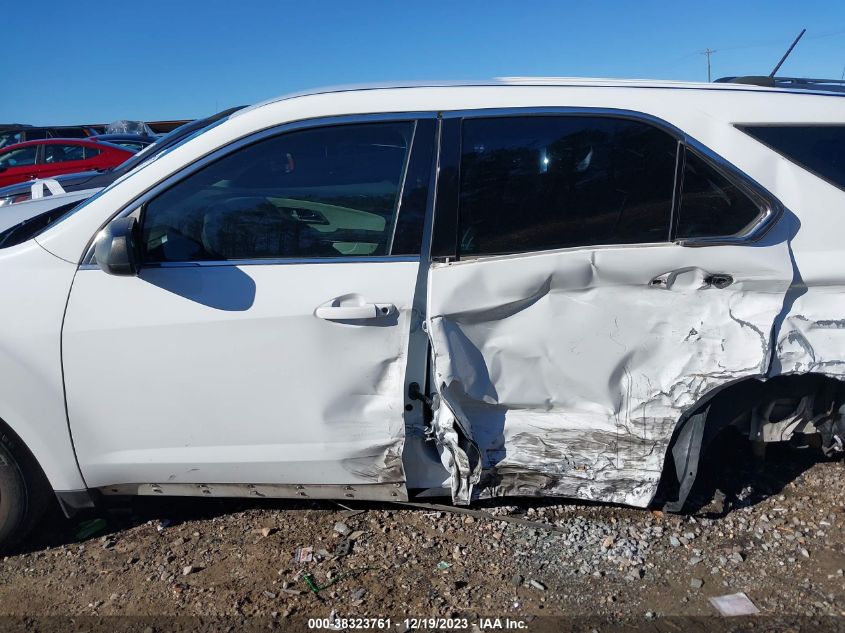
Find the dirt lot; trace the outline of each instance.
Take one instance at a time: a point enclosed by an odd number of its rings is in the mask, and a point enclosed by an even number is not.
[[[405,631],[404,617],[466,617],[471,627],[484,617],[512,618],[535,628],[555,620],[536,616],[567,616],[572,627],[598,631],[627,622],[637,630],[705,630],[749,620],[718,619],[709,598],[743,591],[762,613],[751,621],[755,630],[845,629],[845,492],[842,461],[823,461],[808,450],[780,447],[770,451],[763,474],[744,451],[711,462],[712,484],[728,494],[724,505],[715,500],[688,517],[620,507],[531,500],[511,500],[481,504],[471,513],[382,504],[347,504],[350,511],[330,502],[179,500],[148,499],[69,521],[54,512],[19,554],[0,560],[0,616],[150,616],[132,621],[146,632],[165,630],[174,623],[162,616],[203,616],[236,631],[251,623],[288,630],[303,628],[312,617],[392,617],[391,630]],[[101,530],[85,539],[77,536],[83,521],[99,517]],[[302,547],[313,547],[311,562],[294,562],[295,553]],[[4,620],[32,631],[46,620]],[[702,504],[710,498],[712,490],[705,485],[697,493]],[[313,584],[327,587],[314,594],[303,575],[307,573]]]

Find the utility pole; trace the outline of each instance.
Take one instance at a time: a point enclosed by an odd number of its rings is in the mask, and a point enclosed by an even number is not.
[[[707,83],[711,82],[711,55],[718,51],[712,50],[708,48],[701,52],[706,56],[707,60]]]

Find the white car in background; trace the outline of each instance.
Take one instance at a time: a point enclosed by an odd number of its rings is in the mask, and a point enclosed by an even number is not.
[[[28,200],[0,207],[0,233],[21,223],[36,217],[53,211],[58,208],[68,208],[67,205],[75,205],[87,199],[102,189],[102,187],[69,192],[60,191],[45,197],[34,197]],[[44,181],[34,181],[33,187],[41,187]]]
[[[332,498],[404,500],[415,494],[450,494],[455,504],[499,495],[558,495],[644,507],[659,500],[674,511],[683,507],[707,444],[727,427],[760,444],[808,434],[827,453],[841,451],[845,428],[845,260],[843,256],[845,100],[819,93],[744,85],[565,79],[516,79],[466,84],[332,90],[271,101],[237,112],[130,173],[32,237],[0,250],[0,540],[8,545],[27,531],[51,490],[68,513],[113,494]]]

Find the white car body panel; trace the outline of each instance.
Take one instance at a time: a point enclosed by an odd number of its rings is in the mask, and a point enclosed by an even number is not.
[[[79,490],[86,487],[76,463],[65,410],[60,347],[62,318],[76,267],[51,255],[32,241],[0,251],[0,294],[3,298],[3,308],[0,312],[0,363],[0,418],[13,429],[36,457],[55,490]]]
[[[138,277],[114,277],[96,269],[81,270],[76,277],[65,320],[63,346],[68,403],[79,463],[89,487],[123,483],[216,483],[377,484],[405,482],[401,460],[404,432],[403,387],[411,302],[419,262],[382,262],[144,268]],[[384,317],[358,321],[330,321],[315,317],[315,310],[329,300],[354,291],[372,303],[393,304],[397,310]]]
[[[436,385],[441,396],[480,451],[484,470],[474,496],[525,495],[555,495],[647,506],[660,480],[666,449],[679,417],[705,394],[742,377],[766,375],[771,356],[767,330],[781,310],[791,274],[787,243],[781,239],[756,248],[751,259],[743,246],[688,248],[672,244],[571,250],[435,264],[429,274],[429,330],[432,341]],[[707,275],[732,270],[734,283],[721,290],[705,283]],[[653,287],[649,281],[669,271],[682,270],[667,286]],[[437,424],[449,426],[454,421],[438,415]]]
[[[486,452],[489,479],[479,481],[478,494],[558,494],[644,506],[652,498],[670,436],[681,413],[707,392],[745,378],[814,371],[836,377],[844,375],[845,264],[841,255],[844,194],[737,129],[736,124],[845,122],[845,99],[754,87],[603,80],[515,79],[506,84],[339,91],[276,100],[242,111],[121,178],[71,216],[43,233],[32,242],[0,252],[0,281],[11,304],[28,307],[5,311],[0,346],[0,416],[27,441],[57,491],[122,484],[359,484],[404,482],[401,451],[410,423],[403,416],[406,356],[418,265],[412,262],[379,263],[377,274],[345,272],[357,265],[310,264],[228,267],[232,285],[254,283],[255,299],[247,306],[214,290],[212,269],[183,268],[178,283],[196,298],[217,293],[218,305],[180,296],[141,278],[112,277],[85,267],[75,275],[64,326],[64,368],[71,428],[85,483],[77,467],[66,423],[59,342],[62,317],[74,273],[100,228],[144,193],[193,162],[246,136],[290,122],[354,114],[455,111],[500,108],[593,108],[632,111],[661,119],[722,157],[781,200],[787,212],[761,246],[689,248],[673,245],[572,249],[433,265],[429,273],[427,325],[435,356],[436,385],[445,403],[434,416],[445,465],[466,468],[454,437],[456,424]],[[328,299],[352,292],[400,308],[395,327],[350,326],[318,319],[313,312]],[[684,267],[691,269],[669,290],[646,287],[649,278]],[[705,272],[734,273],[737,282],[725,291],[701,286]],[[463,502],[473,494],[443,470],[444,480]],[[227,405],[209,396],[221,388],[234,389]],[[278,424],[281,406],[291,424]]]

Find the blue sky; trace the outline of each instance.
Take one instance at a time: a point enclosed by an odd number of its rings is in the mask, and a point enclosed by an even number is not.
[[[543,2],[528,0],[444,2],[433,0],[320,2],[187,0],[95,1],[40,0],[36,3],[12,2],[3,8],[3,21],[8,27],[0,40],[0,121],[39,124],[99,123],[124,118],[149,120],[200,117],[232,105],[252,103],[280,94],[322,85],[392,80],[471,79],[520,75],[590,76],[706,80],[705,48],[713,48],[713,76],[768,73],[802,27],[809,30],[781,71],[782,75],[839,78],[845,69],[845,3],[830,0],[666,2],[650,1]]]

